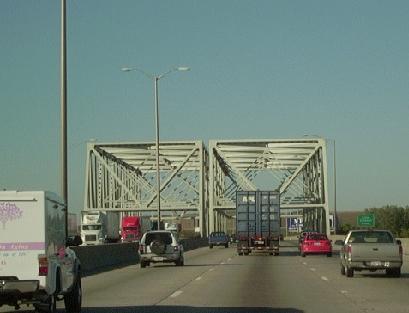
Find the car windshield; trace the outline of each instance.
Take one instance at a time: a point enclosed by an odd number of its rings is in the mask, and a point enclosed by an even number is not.
[[[103,227],[100,225],[82,225],[82,229],[85,230],[99,230]]]
[[[349,242],[356,243],[393,243],[393,238],[389,232],[381,231],[372,231],[368,232],[367,231],[363,232],[352,232],[350,238],[349,237]]]
[[[156,232],[154,233],[148,233],[146,236],[145,243],[146,245],[150,245],[153,241],[158,241],[168,245],[172,243],[172,237],[170,233],[166,232]]]
[[[328,239],[326,235],[322,234],[311,234],[306,237],[306,240],[326,240]]]
[[[226,236],[227,235],[223,232],[214,232],[209,236],[214,237]]]

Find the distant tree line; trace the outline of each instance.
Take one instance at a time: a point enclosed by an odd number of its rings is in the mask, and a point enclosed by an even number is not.
[[[409,206],[403,207],[392,205],[387,205],[380,208],[371,208],[365,209],[365,213],[370,213],[374,214],[375,218],[375,227],[379,229],[387,229],[393,232],[396,237],[400,237],[402,238],[409,237]],[[358,228],[356,225],[344,224],[340,226],[340,232],[345,233],[352,229]]]

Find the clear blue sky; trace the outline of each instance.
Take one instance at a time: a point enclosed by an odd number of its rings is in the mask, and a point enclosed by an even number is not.
[[[218,1],[138,1],[68,0],[68,90],[70,208],[74,210],[81,210],[83,201],[85,157],[85,142],[91,138],[101,141],[145,141],[154,139],[153,84],[140,74],[120,72],[122,66],[136,65],[152,73],[160,73],[175,65],[189,65],[192,70],[186,73],[174,73],[160,82],[161,140],[213,139],[302,138],[304,134],[320,135],[337,141],[338,209],[347,210],[387,204],[409,205],[409,1],[403,1]],[[15,189],[47,189],[59,192],[59,109],[60,0],[1,0],[0,5],[0,131],[1,135],[0,172],[0,188]]]

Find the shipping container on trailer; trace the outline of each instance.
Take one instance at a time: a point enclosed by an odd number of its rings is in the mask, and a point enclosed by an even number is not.
[[[238,241],[237,248],[238,255],[247,255],[252,252],[264,252],[273,255],[279,255],[280,231],[280,194],[276,191],[238,191],[236,194],[236,236]]]

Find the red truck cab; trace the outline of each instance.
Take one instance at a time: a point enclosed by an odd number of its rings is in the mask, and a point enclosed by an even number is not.
[[[141,221],[139,216],[124,216],[122,219],[121,235],[123,243],[124,242],[128,242],[139,241],[143,234],[142,235],[141,225]]]

